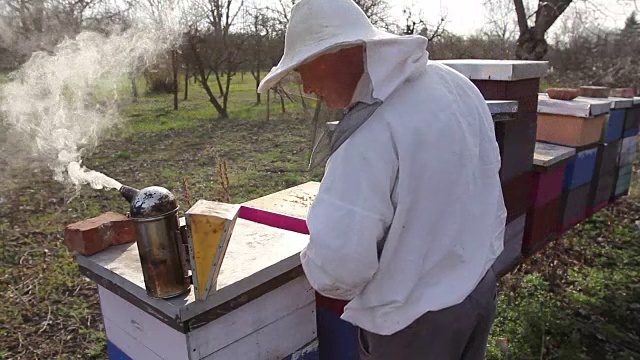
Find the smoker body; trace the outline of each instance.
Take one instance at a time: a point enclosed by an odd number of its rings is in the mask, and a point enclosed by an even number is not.
[[[185,272],[179,247],[181,243],[179,236],[177,210],[163,216],[149,219],[134,219],[133,221],[138,241],[138,246],[147,292],[150,296],[161,298],[172,298],[188,291],[190,284],[188,276]]]
[[[138,190],[124,186],[119,191],[131,203],[129,215],[134,225],[139,256],[146,290],[148,295],[155,298],[171,298],[183,294],[189,290],[190,284],[180,230],[178,214],[179,207],[173,194],[166,189],[154,186]]]

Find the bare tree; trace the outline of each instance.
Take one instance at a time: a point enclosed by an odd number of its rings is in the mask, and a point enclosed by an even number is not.
[[[435,25],[428,24],[425,20],[421,10],[416,13],[414,9],[407,7],[402,10],[406,21],[405,28],[401,31],[405,35],[409,35],[418,34],[427,38],[429,42],[430,42],[441,36],[446,32],[445,28],[447,15],[443,13]]]
[[[518,29],[517,19],[513,15],[515,12],[514,2],[511,0],[485,0],[483,4],[486,10],[487,16],[486,15],[487,21],[483,28],[483,32],[487,37],[501,39],[505,41],[510,41],[515,40]]]
[[[391,20],[388,14],[391,12],[390,6],[388,0],[353,0],[363,11],[373,24],[382,28],[387,28],[387,29],[393,25]],[[292,7],[296,4],[298,0],[278,0],[276,6],[271,7],[271,10],[276,14],[275,19],[277,19],[281,28],[284,28],[289,21]]]
[[[114,25],[122,25],[127,7],[127,3],[122,1],[98,0],[3,0],[0,4],[0,17],[5,34],[10,32],[11,36],[4,36],[3,47],[11,52],[19,63],[24,61],[35,51],[51,52],[60,41],[67,37],[73,37],[84,30],[91,30],[105,33]]]
[[[250,64],[250,70],[256,84],[256,90],[258,88],[262,78],[262,70],[266,65],[267,53],[266,49],[269,44],[269,40],[272,36],[273,28],[272,20],[267,9],[255,6],[246,10],[244,15],[245,19],[246,36],[248,36],[247,47],[247,57],[251,59]],[[261,94],[256,91],[256,99],[256,104],[261,104]]]
[[[379,27],[387,29],[392,25],[391,19],[389,18],[390,8],[389,3],[385,0],[353,0],[363,11],[373,24]]]
[[[601,5],[605,7],[610,4],[612,0],[539,0],[535,2],[535,6],[528,10],[528,6],[529,2],[525,0],[513,0],[513,8],[515,12],[518,25],[519,33],[518,39],[516,43],[516,58],[524,60],[540,60],[545,57],[549,50],[549,45],[545,37],[548,31],[558,19],[562,16],[572,3],[578,2],[595,9],[599,12],[606,14],[606,10],[601,9]],[[620,4],[625,4],[632,5],[637,8],[636,0],[615,0]],[[488,0],[484,3],[500,3],[500,0]]]
[[[200,16],[199,21],[195,22],[191,29],[188,39],[189,44],[199,82],[205,90],[211,103],[222,118],[229,118],[227,109],[231,82],[242,62],[240,54],[246,40],[246,37],[231,32],[240,12],[244,5],[243,0],[236,2],[232,0],[198,0],[194,5]],[[217,83],[221,101],[214,94],[209,84],[209,78],[213,73]]]

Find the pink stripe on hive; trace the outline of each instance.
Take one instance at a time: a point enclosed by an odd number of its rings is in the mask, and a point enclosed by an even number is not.
[[[309,231],[305,219],[290,216],[245,206],[243,205],[240,209],[239,216],[240,218],[280,229],[296,232],[302,234],[309,235]]]

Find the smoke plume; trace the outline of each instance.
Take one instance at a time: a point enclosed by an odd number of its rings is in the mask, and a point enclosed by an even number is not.
[[[128,94],[128,78],[153,62],[176,42],[179,32],[166,27],[140,25],[123,32],[116,33],[109,36],[91,32],[83,32],[73,39],[62,41],[52,52],[37,52],[18,70],[10,75],[11,82],[0,86],[0,119],[14,136],[28,141],[29,156],[35,160],[44,161],[52,171],[56,180],[75,187],[77,192],[82,185],[87,184],[96,189],[121,187],[119,183],[103,174],[84,168],[81,158],[97,144],[100,136],[104,131],[122,121],[117,111],[117,105],[120,97]]]

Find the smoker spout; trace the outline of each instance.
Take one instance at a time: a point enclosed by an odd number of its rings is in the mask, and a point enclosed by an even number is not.
[[[139,191],[139,190],[136,189],[125,185],[121,185],[123,186],[119,189],[119,191],[124,198],[130,203],[134,200],[137,195]]]

